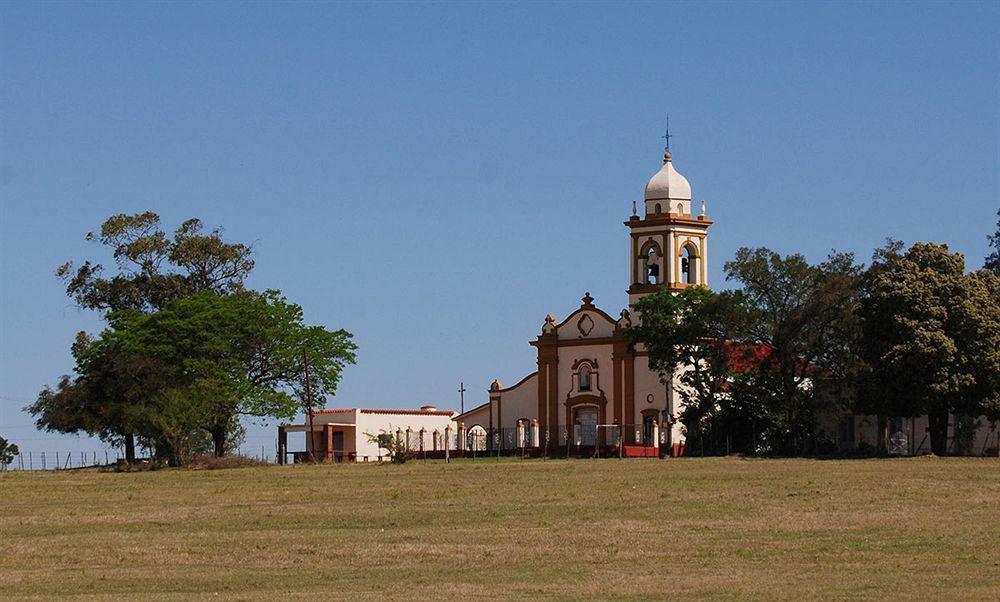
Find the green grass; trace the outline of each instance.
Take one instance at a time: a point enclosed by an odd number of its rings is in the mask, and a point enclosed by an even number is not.
[[[928,459],[838,461],[707,459],[665,460],[603,460],[411,462],[403,466],[353,465],[275,467],[210,471],[172,470],[142,473],[78,471],[0,474],[0,598],[34,597],[235,598],[391,598],[539,597],[564,599],[651,598],[875,598],[1000,599],[1000,460]]]

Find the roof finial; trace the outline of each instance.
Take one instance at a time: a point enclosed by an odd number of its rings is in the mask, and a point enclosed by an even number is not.
[[[670,140],[672,136],[669,132],[669,114],[667,114],[666,119],[666,125],[665,134],[661,137],[665,140],[664,155],[664,162],[669,162],[671,157],[670,150]]]
[[[706,210],[706,201],[703,199],[701,202],[701,211],[700,215],[705,216],[707,215]]]
[[[632,216],[637,216],[637,204],[635,200],[633,200],[632,203]]]

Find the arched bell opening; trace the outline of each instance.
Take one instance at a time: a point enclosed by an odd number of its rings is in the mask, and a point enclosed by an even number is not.
[[[696,247],[690,243],[686,243],[682,249],[680,259],[681,263],[680,268],[680,282],[686,285],[690,285],[699,284],[698,274],[699,264],[698,266],[699,259]]]

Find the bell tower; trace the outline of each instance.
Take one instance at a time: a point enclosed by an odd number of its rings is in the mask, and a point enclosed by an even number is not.
[[[650,179],[645,188],[643,216],[638,215],[637,207],[633,203],[633,215],[624,224],[630,228],[631,242],[630,253],[631,279],[628,291],[630,306],[642,297],[665,287],[677,292],[689,286],[708,286],[707,257],[707,232],[712,223],[706,215],[704,201],[697,217],[692,215],[692,199],[690,183],[674,168],[670,152],[665,152],[662,168]]]

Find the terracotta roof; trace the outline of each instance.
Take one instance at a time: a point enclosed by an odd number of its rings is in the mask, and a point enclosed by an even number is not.
[[[774,349],[770,346],[762,343],[750,344],[727,342],[725,347],[731,369],[735,372],[749,372],[754,369],[761,367],[772,370],[777,370],[776,360],[774,356]],[[819,373],[814,366],[807,366],[804,374],[815,377]]]
[[[414,415],[440,415],[451,416],[455,414],[455,411],[433,410],[422,410],[400,409],[360,409],[360,413],[373,414],[391,414]]]
[[[433,410],[405,409],[384,409],[352,408],[342,408],[338,409],[324,409],[314,410],[315,414],[351,413],[357,410],[361,413],[368,414],[385,414],[408,415],[434,415],[451,416],[455,414],[455,411]]]

